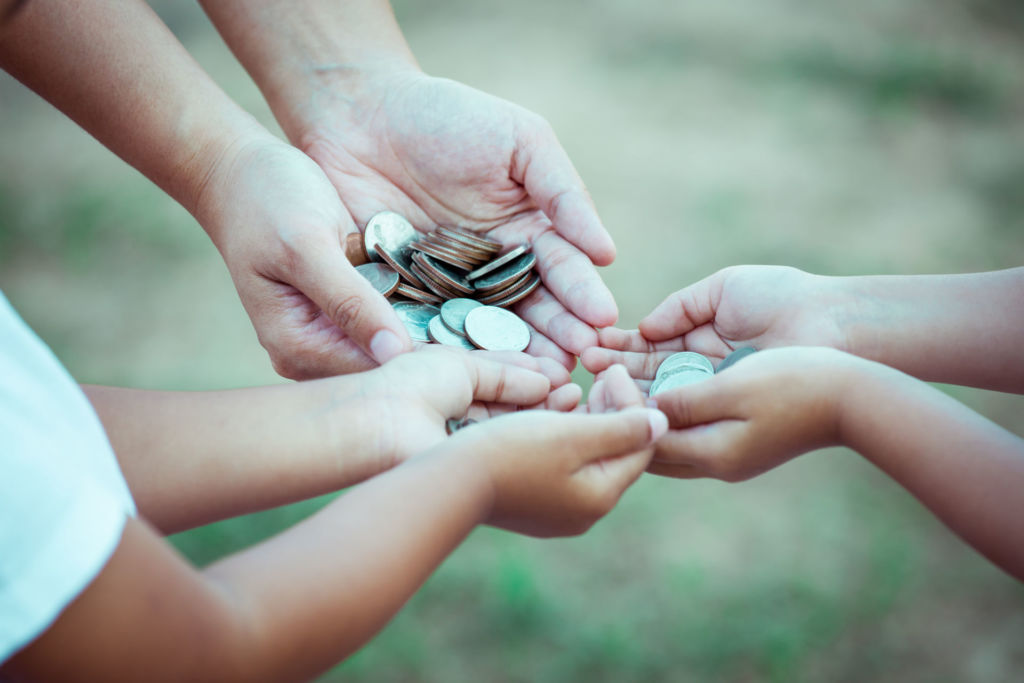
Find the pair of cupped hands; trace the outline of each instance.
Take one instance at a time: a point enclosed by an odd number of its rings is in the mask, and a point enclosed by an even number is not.
[[[612,262],[616,251],[581,180],[547,122],[525,109],[455,82],[411,71],[379,80],[368,97],[322,101],[302,130],[286,130],[296,147],[260,132],[238,140],[210,172],[194,211],[223,256],[261,342],[281,375],[300,380],[366,370],[363,396],[392,427],[380,430],[382,470],[445,440],[445,421],[468,415],[479,422],[451,439],[471,440],[475,449],[508,453],[536,461],[536,476],[516,479],[531,500],[566,498],[564,491],[538,497],[544,486],[577,484],[591,514],[606,509],[643,470],[679,477],[747,478],[788,458],[795,438],[813,445],[828,441],[820,420],[794,430],[791,373],[814,359],[805,351],[759,352],[713,380],[647,399],[645,392],[660,360],[675,350],[693,350],[719,360],[739,346],[771,347],[796,344],[843,347],[838,329],[819,310],[794,311],[789,304],[811,285],[812,276],[789,269],[753,268],[724,271],[671,295],[631,332],[612,328],[618,316],[614,299],[594,268]],[[506,245],[530,244],[544,285],[515,307],[530,326],[533,340],[524,355],[430,349],[416,350],[388,302],[359,275],[345,257],[345,241],[381,209],[399,212],[422,232],[439,225],[466,227]],[[586,405],[580,407],[581,389],[568,381],[578,356],[596,377]],[[567,528],[526,530],[545,534],[576,530],[590,516],[563,515]]]

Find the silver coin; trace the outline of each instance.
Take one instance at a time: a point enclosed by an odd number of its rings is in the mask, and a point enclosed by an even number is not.
[[[410,302],[398,302],[393,304],[393,309],[405,326],[413,341],[429,342],[428,326],[432,318],[440,314],[438,307],[427,304]]]
[[[472,350],[476,348],[466,337],[457,334],[448,328],[442,320],[441,315],[437,315],[428,323],[428,334],[431,340],[439,344]]]
[[[483,305],[479,302],[471,299],[463,298],[455,298],[447,301],[441,306],[441,318],[445,325],[453,332],[461,336],[465,336],[465,319],[470,311]]]
[[[520,245],[505,254],[470,272],[466,277],[469,280],[474,280],[494,271],[522,255],[530,251],[530,245]]]
[[[481,306],[470,311],[465,318],[465,327],[466,335],[473,344],[481,349],[522,351],[526,349],[530,342],[530,329],[517,315],[508,310],[491,306]]]
[[[747,356],[756,352],[756,349],[752,347],[742,347],[735,350],[725,357],[716,370],[716,373],[721,372],[738,362]]]
[[[384,211],[376,214],[368,221],[363,233],[364,237],[364,246],[366,253],[371,260],[381,260],[376,250],[380,247],[385,248],[394,255],[416,239],[417,235],[415,228],[404,217],[397,213],[389,211]]]
[[[689,351],[684,351],[673,354],[664,360],[659,366],[656,373],[656,378],[669,373],[678,368],[699,368],[704,370],[709,373],[714,373],[714,367],[710,360],[701,354]]]
[[[513,290],[505,291],[500,299],[493,301],[489,304],[498,307],[506,308],[520,301],[525,298],[538,288],[541,283],[539,275],[533,274],[523,286],[518,286]]]
[[[656,379],[650,387],[649,396],[653,397],[661,393],[680,387],[685,386],[706,380],[714,375],[698,369],[680,369],[680,370]]]
[[[412,257],[415,264],[451,289],[458,291],[464,294],[471,294],[474,290],[473,286],[457,271],[440,261],[420,252],[415,252]]]
[[[375,263],[368,263],[360,265],[355,268],[375,289],[386,297],[390,296],[398,287],[400,279],[398,273],[393,269],[385,264]]]
[[[531,253],[526,253],[514,259],[502,267],[474,280],[473,284],[478,292],[489,293],[504,288],[519,279],[531,270],[536,263],[536,256]]]

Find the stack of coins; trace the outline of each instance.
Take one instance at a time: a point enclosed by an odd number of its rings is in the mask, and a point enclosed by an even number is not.
[[[356,268],[382,295],[406,299],[391,302],[415,341],[433,342],[466,348],[484,348],[494,350],[524,350],[529,343],[529,328],[518,316],[504,309],[525,298],[540,285],[540,276],[533,272],[537,259],[524,244],[501,255],[501,244],[462,229],[440,227],[422,239],[405,217],[393,212],[381,212],[371,218],[363,234],[365,253],[371,262]],[[469,323],[469,312],[476,307],[502,311],[477,313]]]

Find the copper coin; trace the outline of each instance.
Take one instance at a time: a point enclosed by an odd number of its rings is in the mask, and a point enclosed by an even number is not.
[[[512,293],[507,293],[505,297],[489,305],[504,308],[512,305],[522,300],[532,293],[541,283],[541,279],[538,275],[534,274],[525,286]]]
[[[346,258],[352,266],[356,266],[368,263],[370,261],[369,257],[366,253],[364,242],[364,234],[357,232],[346,234],[344,242],[344,250]]]
[[[355,268],[376,290],[386,297],[390,296],[398,287],[400,280],[398,273],[393,269],[385,264],[375,263],[368,263],[360,265]]]
[[[379,251],[382,247],[395,254],[400,252],[418,237],[415,228],[404,217],[397,213],[389,211],[384,211],[376,214],[368,221],[363,232],[364,250],[370,260],[380,260]]]
[[[413,254],[413,261],[422,269],[450,288],[465,294],[473,294],[474,288],[460,273],[442,262],[438,261],[423,253],[418,252]]]
[[[520,278],[507,287],[492,292],[477,298],[486,305],[492,305],[494,302],[502,300],[517,293],[531,282],[532,277],[540,277],[528,272]]]
[[[428,243],[416,242],[412,248],[458,268],[462,270],[469,271],[473,269],[474,264],[461,258],[454,252],[434,246]]]
[[[395,293],[418,302],[435,305],[441,304],[444,300],[430,292],[419,289],[408,285],[404,283],[400,283]]]
[[[481,267],[471,272],[467,275],[467,279],[474,280],[498,269],[522,255],[530,251],[530,245],[521,245]]]
[[[434,231],[449,238],[482,249],[491,253],[498,253],[502,247],[502,243],[479,236],[477,233],[464,229],[456,228],[439,227]]]
[[[536,256],[531,253],[525,253],[507,263],[502,267],[487,274],[476,278],[473,283],[477,291],[490,292],[506,287],[530,271],[536,265]]]
[[[492,258],[492,253],[458,242],[440,235],[432,234],[430,241],[433,244],[450,250],[462,256],[467,260],[471,260],[477,263],[483,263],[488,261]]]
[[[440,297],[443,301],[461,296],[461,293],[452,291],[447,288],[433,278],[418,265],[414,263],[412,267],[415,274],[419,277],[422,282],[424,287]]]

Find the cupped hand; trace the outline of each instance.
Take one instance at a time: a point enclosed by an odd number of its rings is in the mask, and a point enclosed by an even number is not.
[[[711,477],[731,482],[746,480],[775,467],[805,452],[840,443],[840,411],[845,383],[856,368],[869,362],[831,348],[789,347],[764,351],[748,356],[725,371],[709,379],[658,394],[654,400],[669,419],[669,432],[658,441],[649,472],[681,478]]]
[[[235,145],[210,174],[195,214],[220,251],[260,340],[278,373],[291,379],[304,379],[369,369],[413,347],[408,334],[386,299],[358,274],[346,258],[343,246],[346,234],[357,232],[354,222],[322,170],[301,151],[267,134]]]
[[[376,426],[371,436],[377,441],[371,450],[380,457],[379,471],[383,471],[437,444],[447,437],[446,423],[449,419],[469,417],[481,422],[491,417],[523,409],[570,410],[579,402],[580,387],[569,383],[569,376],[563,367],[548,358],[535,358],[523,353],[501,352],[468,352],[432,345],[398,357],[375,370],[360,375],[359,398],[361,413],[370,416]]]
[[[739,266],[727,268],[670,295],[640,322],[638,330],[604,329],[599,332],[599,346],[585,351],[582,357],[583,366],[595,374],[616,363],[624,364],[635,379],[652,380],[658,366],[667,356],[682,350],[695,351],[717,361],[739,347],[767,348],[790,345],[825,346],[840,349],[846,348],[846,335],[835,314],[836,304],[843,297],[835,280],[787,267],[771,266]]]
[[[291,131],[292,137],[323,169],[360,227],[374,214],[387,208],[405,216],[422,232],[438,226],[462,226],[508,245],[531,244],[543,285],[515,308],[540,336],[554,341],[546,345],[539,339],[528,351],[549,354],[571,369],[579,352],[598,343],[594,326],[612,325],[618,316],[614,300],[593,266],[611,263],[615,249],[582,182],[548,124],[542,118],[522,108],[459,83],[412,70],[377,76],[353,97],[326,96],[317,100],[304,131]]]

